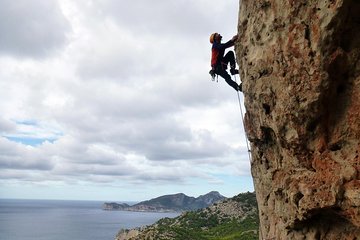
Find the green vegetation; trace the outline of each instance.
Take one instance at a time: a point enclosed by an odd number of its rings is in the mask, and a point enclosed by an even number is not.
[[[134,239],[152,239],[163,240],[167,239],[182,240],[186,239],[197,240],[255,240],[259,239],[258,229],[259,225],[257,205],[255,195],[254,193],[244,193],[201,210],[186,212],[180,216],[174,219],[166,218],[159,220],[157,223],[142,230],[140,235]]]
[[[250,216],[241,221],[235,220],[231,220],[219,222],[218,218],[214,215],[209,216],[208,220],[201,218],[197,217],[197,214],[191,213],[193,214],[186,214],[181,221],[179,225],[171,225],[160,223],[158,223],[158,233],[156,239],[169,239],[160,237],[163,233],[167,233],[166,236],[169,236],[169,233],[171,233],[172,239],[181,240],[185,239],[202,240],[258,240],[258,219],[253,216]]]

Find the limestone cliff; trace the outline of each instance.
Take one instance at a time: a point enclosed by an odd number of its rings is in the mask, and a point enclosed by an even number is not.
[[[360,162],[359,158],[360,146],[360,0],[241,0],[238,29],[239,37],[235,47],[240,68],[246,109],[245,126],[252,150],[252,170],[259,208],[262,239],[360,239]]]

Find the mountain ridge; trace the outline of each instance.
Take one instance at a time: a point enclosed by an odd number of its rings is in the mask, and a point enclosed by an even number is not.
[[[103,210],[113,210],[151,212],[179,212],[184,211],[195,210],[207,207],[213,204],[226,198],[216,191],[212,191],[206,194],[202,195],[196,198],[189,196],[183,193],[170,194],[157,197],[149,200],[143,201],[133,205],[129,205],[125,203],[107,202],[103,203]]]

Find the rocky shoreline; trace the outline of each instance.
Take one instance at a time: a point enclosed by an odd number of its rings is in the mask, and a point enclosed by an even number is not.
[[[158,212],[162,213],[171,212],[180,212],[173,209],[161,208],[159,208],[151,206],[143,205],[131,206],[125,203],[108,202],[110,203],[105,202],[102,207],[103,210],[110,211],[123,211],[142,212]]]

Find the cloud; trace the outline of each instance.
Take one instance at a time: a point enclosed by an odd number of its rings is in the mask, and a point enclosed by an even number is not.
[[[37,58],[46,56],[64,45],[67,39],[66,35],[70,30],[68,22],[62,13],[57,1],[53,0],[44,1],[40,0],[31,0],[33,1],[21,0],[16,1],[8,0],[0,0],[0,33],[0,53],[13,56],[28,57],[33,57]]]
[[[128,2],[106,0],[104,1],[94,1],[90,3],[82,1],[74,3],[83,10],[76,19],[79,23],[77,41],[74,46],[81,48],[81,53],[78,57],[78,73],[84,78],[112,78],[121,81],[133,81],[144,75],[157,77],[164,76],[164,71],[169,74],[180,74],[190,70],[199,64],[199,59],[193,56],[202,55],[201,59],[207,67],[210,55],[209,45],[205,44],[208,40],[208,36],[214,31],[221,32],[225,23],[229,25],[236,17],[237,11],[230,11],[232,3],[219,2],[213,4],[203,0],[194,1],[188,0],[176,2],[160,0],[154,1],[137,0]],[[229,38],[236,32],[236,23],[234,21],[233,29]],[[91,14],[91,18],[86,16]]]
[[[10,21],[0,23],[0,31],[8,31],[12,41],[0,36],[0,79],[0,90],[2,115],[0,119],[0,160],[1,178],[19,183],[23,181],[32,184],[81,186],[85,184],[100,186],[121,187],[124,194],[129,191],[129,186],[147,188],[151,191],[160,184],[172,189],[176,186],[190,186],[200,194],[204,193],[197,182],[207,183],[210,189],[213,183],[227,183],[220,176],[229,174],[233,176],[250,175],[236,93],[220,78],[218,83],[210,81],[209,71],[210,46],[207,36],[215,30],[230,38],[236,30],[236,5],[233,1],[218,2],[205,0],[189,1],[147,1],[143,0],[129,1],[96,0],[62,1],[0,1],[0,13]],[[38,23],[42,27],[36,30]]]
[[[6,133],[13,132],[16,128],[16,124],[15,124],[12,122],[2,117],[0,117],[0,133]]]
[[[150,143],[149,146],[144,147],[143,149],[147,150],[146,156],[152,160],[166,160],[173,159],[171,160],[182,159],[192,159],[194,162],[197,159],[202,159],[216,156],[217,157],[223,156],[228,147],[224,144],[212,138],[210,132],[204,130],[193,133],[189,133],[189,139],[179,139],[176,134],[164,139],[160,139],[160,142],[155,141]]]
[[[0,168],[5,169],[23,169],[27,170],[28,169],[41,170],[45,171],[48,170],[52,170],[53,164],[51,157],[41,154],[40,150],[30,146],[27,146],[7,140],[6,138],[0,137]]]
[[[228,17],[231,4],[220,2],[211,2],[203,0],[192,1],[186,0],[175,2],[163,0],[159,0],[150,2],[145,0],[132,1],[127,3],[116,1],[107,0],[105,1],[95,1],[97,6],[103,15],[110,16],[123,26],[131,29],[140,36],[150,34],[155,34],[162,36],[175,35],[184,39],[188,36],[194,39],[208,33],[209,29],[214,25],[220,26],[225,23]]]

